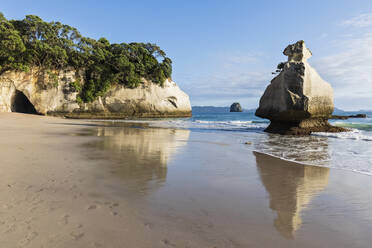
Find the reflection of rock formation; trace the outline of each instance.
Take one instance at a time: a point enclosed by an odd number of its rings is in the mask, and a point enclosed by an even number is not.
[[[103,137],[103,139],[89,145],[109,153],[108,158],[114,164],[112,169],[115,175],[120,176],[127,183],[134,183],[140,190],[145,192],[151,188],[162,184],[166,180],[167,172],[167,164],[173,153],[177,152],[178,148],[184,145],[189,136],[189,130],[183,130],[150,128],[110,127],[99,127],[96,131],[95,135]]]
[[[263,184],[269,194],[270,200],[270,208],[277,213],[277,217],[274,221],[274,225],[281,235],[287,238],[293,238],[294,233],[300,228],[302,222],[301,219],[301,211],[307,207],[313,196],[323,190],[328,185],[329,170],[328,168],[313,166],[308,166],[286,161],[263,154],[254,152],[256,159],[257,167]]]

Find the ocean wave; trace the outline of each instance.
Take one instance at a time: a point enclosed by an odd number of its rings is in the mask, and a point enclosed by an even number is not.
[[[256,136],[254,144],[254,151],[264,153],[275,157],[294,162],[312,165],[326,165],[330,160],[330,155],[328,147],[328,140],[326,137],[308,136],[287,136],[271,134],[264,134]]]
[[[267,151],[257,150],[253,149],[253,151],[268,155],[285,161],[299,163],[297,164],[316,166],[328,168],[333,169],[338,169],[366,175],[371,176],[372,176],[372,169],[370,169],[368,161],[362,160],[357,162],[358,166],[354,167],[349,165],[353,165],[355,163],[355,156],[353,160],[353,161],[338,159],[334,160],[328,159],[330,160],[302,160],[302,161],[297,159],[284,156],[277,155]]]
[[[357,140],[368,141],[372,141],[372,135],[369,135],[364,132],[361,130],[355,129],[351,129],[351,131],[350,132],[332,133],[327,133],[321,132],[313,133],[314,136],[318,136],[334,138],[345,139]]]
[[[372,146],[366,144],[364,140],[371,141],[372,136],[365,136],[361,130],[353,130],[352,132],[331,134],[321,133],[309,136],[287,136],[267,134],[261,134],[257,133],[253,142],[252,150],[262,153],[284,160],[298,163],[308,165],[320,166],[324,167],[351,171],[367,175],[372,175]],[[350,137],[353,141],[349,141]],[[332,134],[335,138],[331,137]]]
[[[330,165],[330,160],[299,160],[295,158],[290,158],[292,157],[278,155],[274,153],[272,153],[268,151],[257,150],[253,149],[253,151],[267,155],[280,159],[286,161],[293,162],[304,165],[319,166],[323,167],[330,168],[329,163]]]
[[[251,120],[247,121],[222,121],[200,120],[169,120],[171,121],[166,121],[152,122],[151,124],[152,126],[163,127],[184,128],[193,129],[199,129],[222,130],[238,130],[242,131],[255,129],[254,130],[266,128],[267,124],[265,123],[254,123]]]
[[[147,123],[150,127],[173,128],[191,129],[214,130],[237,131],[262,130],[268,125],[268,122],[258,122],[251,120],[225,120],[227,121],[217,120],[183,119],[161,119],[157,120],[94,120],[97,121],[111,122],[113,123],[117,122],[136,123]]]
[[[214,121],[198,120],[193,121],[197,123],[210,124],[231,124],[240,125],[249,124],[253,122],[251,120],[247,121],[238,121],[240,120],[232,121]]]
[[[347,128],[362,130],[367,131],[372,131],[372,124],[367,123],[355,122],[343,122],[339,121],[341,122],[334,122],[333,125],[334,125]],[[368,120],[363,120],[366,121]]]

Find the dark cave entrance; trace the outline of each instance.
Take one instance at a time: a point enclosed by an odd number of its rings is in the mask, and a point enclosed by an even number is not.
[[[16,90],[11,100],[11,111],[14,112],[32,114],[38,114],[34,106],[33,105],[25,95],[20,91]]]

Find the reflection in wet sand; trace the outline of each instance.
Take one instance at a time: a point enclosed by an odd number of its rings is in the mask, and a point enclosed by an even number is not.
[[[189,137],[189,130],[164,129],[146,128],[139,127],[135,128],[106,126],[108,127],[98,127],[95,131],[94,136],[104,137],[96,142],[90,144],[89,146],[105,152],[107,159],[111,160],[112,172],[116,175],[121,177],[125,183],[133,183],[142,192],[146,192],[159,186],[166,181],[167,171],[167,164],[169,160],[177,151],[181,147],[185,145]]]
[[[287,238],[293,238],[295,233],[300,227],[302,222],[301,217],[301,211],[305,209],[315,195],[324,189],[328,185],[329,172],[328,168],[313,166],[309,166],[285,161],[266,155],[260,153],[254,152],[256,158],[257,168],[262,182],[270,197],[270,208],[276,212],[277,216],[274,221],[274,225],[281,235]]]

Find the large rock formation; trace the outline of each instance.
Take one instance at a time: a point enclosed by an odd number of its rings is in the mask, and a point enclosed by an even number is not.
[[[230,106],[230,112],[241,112],[243,111],[241,106],[240,103],[236,102],[234,103]]]
[[[300,41],[286,47],[283,53],[289,58],[287,62],[279,64],[278,67],[280,74],[275,77],[265,91],[260,100],[259,108],[256,111],[256,115],[260,117],[269,119],[271,123],[265,131],[273,133],[288,134],[309,134],[314,131],[336,132],[345,131],[345,129],[331,126],[327,121],[334,109],[333,98],[333,90],[329,83],[323,80],[315,70],[308,64],[307,59],[311,57],[312,53],[305,45],[304,41]]]
[[[166,80],[163,87],[145,80],[140,86],[134,89],[128,88],[118,84],[112,86],[102,97],[98,97],[93,103],[83,103],[77,99],[78,93],[73,86],[73,82],[77,81],[77,77],[82,78],[82,71],[78,72],[72,69],[58,71],[53,74],[33,68],[30,72],[9,72],[5,73],[0,76],[0,112],[17,112],[32,113],[36,112],[45,115],[51,115],[64,116],[74,118],[116,118],[139,117],[185,117],[191,115],[191,107],[188,95],[181,90],[172,80]]]

